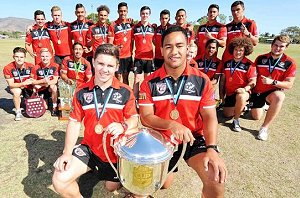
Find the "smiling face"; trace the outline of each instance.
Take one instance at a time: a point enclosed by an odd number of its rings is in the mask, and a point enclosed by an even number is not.
[[[84,7],[80,7],[82,8],[77,8],[75,12],[76,17],[77,15],[77,20],[80,21],[84,21],[85,19],[86,12]]]
[[[167,35],[164,39],[162,49],[162,54],[164,58],[164,63],[166,67],[174,69],[181,67],[185,67],[186,65],[186,59],[188,51],[187,43],[187,39],[183,33],[178,31],[177,32],[173,32]]]
[[[83,49],[82,45],[78,44],[76,44],[73,49],[74,55],[74,56],[77,60],[81,58],[83,54]]]
[[[215,43],[211,43],[206,47],[205,52],[206,57],[212,57],[217,55],[217,49],[218,51],[217,44]]]
[[[144,22],[149,22],[150,18],[150,10],[146,9],[147,10],[144,10],[140,12],[141,22],[146,23]]]
[[[281,42],[280,40],[276,40],[271,46],[271,52],[272,56],[277,57],[278,57],[282,54],[283,54],[285,50],[287,47],[287,43]]]
[[[125,6],[123,6],[119,8],[118,11],[119,17],[121,20],[125,20],[127,17],[128,12],[128,8]]]
[[[217,8],[210,8],[207,15],[208,16],[208,20],[211,21],[212,20],[216,20],[216,19],[219,14],[219,12]]]
[[[22,52],[16,52],[15,54],[14,52],[13,58],[15,62],[15,64],[19,67],[20,67],[24,64],[26,55]]]
[[[41,60],[44,66],[48,66],[50,63],[52,57],[50,52],[48,51],[42,51],[41,54]]]
[[[244,47],[236,46],[238,47],[235,47],[233,52],[233,56],[235,60],[235,61],[239,61],[243,59],[244,57],[245,51]]]
[[[105,24],[108,18],[108,12],[104,10],[100,11],[99,10],[98,16],[98,20],[101,24]]]
[[[176,24],[180,26],[186,23],[186,17],[187,19],[186,12],[184,11],[179,11],[176,16],[175,18],[176,22]]]
[[[95,81],[98,82],[105,84],[108,83],[108,84],[112,82],[114,76],[116,71],[118,71],[118,66],[116,57],[110,55],[104,54],[98,54],[94,60],[93,58],[93,63],[95,71]]]
[[[40,28],[44,26],[45,22],[45,19],[44,15],[36,15],[35,20],[36,23]]]

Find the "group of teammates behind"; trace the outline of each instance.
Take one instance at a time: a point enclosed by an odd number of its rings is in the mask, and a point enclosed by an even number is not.
[[[98,20],[96,24],[86,18],[86,12],[83,4],[77,4],[75,8],[76,20],[71,23],[62,21],[62,10],[57,6],[53,6],[51,10],[52,22],[45,22],[45,12],[38,10],[34,13],[35,25],[29,28],[30,32],[26,35],[25,47],[28,53],[35,58],[35,65],[22,61],[18,64],[17,56],[27,53],[22,49],[14,49],[15,66],[10,65],[10,69],[6,68],[4,74],[13,93],[16,112],[16,120],[21,120],[20,96],[22,92],[30,92],[33,84],[40,91],[50,91],[53,104],[52,115],[57,115],[57,82],[59,75],[68,84],[87,82],[92,76],[93,71],[92,62],[93,55],[98,46],[105,43],[112,43],[120,49],[120,64],[119,69],[116,73],[116,77],[125,83],[129,84],[128,78],[130,71],[134,71],[134,78],[133,89],[135,97],[139,97],[139,84],[141,80],[152,72],[162,67],[164,61],[161,52],[161,37],[164,31],[171,26],[170,22],[170,13],[167,9],[160,12],[160,25],[150,24],[151,9],[147,6],[143,6],[140,10],[140,20],[137,24],[133,24],[133,19],[127,17],[128,7],[124,1],[118,4],[119,18],[110,24],[107,23],[110,11],[107,6],[102,5],[97,8]],[[250,98],[252,108],[251,112],[254,119],[259,119],[262,115],[262,107],[266,102],[271,105],[258,135],[259,139],[266,140],[268,127],[280,110],[284,96],[283,90],[291,88],[294,80],[296,67],[295,62],[283,53],[290,43],[289,38],[285,36],[276,37],[271,46],[271,52],[258,57],[254,63],[245,57],[252,53],[254,47],[258,42],[258,34],[256,23],[244,16],[245,7],[243,1],[235,1],[231,6],[233,21],[225,25],[216,21],[219,14],[219,6],[215,4],[209,5],[207,14],[208,20],[205,24],[200,25],[195,36],[192,25],[186,22],[187,15],[185,9],[179,9],[176,13],[176,24],[186,29],[188,37],[189,50],[188,61],[191,66],[197,67],[208,76],[215,87],[220,83],[220,99],[225,103],[223,108],[225,117],[233,117],[232,129],[237,132],[241,131],[239,117]],[[217,56],[219,47],[225,47],[221,61]],[[133,62],[133,49],[135,49]],[[26,89],[17,90],[21,87]],[[21,67],[26,67],[23,71]]]

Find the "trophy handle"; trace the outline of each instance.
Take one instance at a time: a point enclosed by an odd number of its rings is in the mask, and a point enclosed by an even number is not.
[[[107,133],[108,132],[104,131],[102,140],[103,144],[104,153],[106,157],[107,158],[109,163],[115,172],[118,177],[119,178],[120,178],[117,170],[114,166],[113,163],[112,163],[107,151],[106,141],[107,137]],[[112,140],[111,142],[111,147],[112,145]]]
[[[178,164],[181,159],[183,159],[183,157],[185,153],[187,145],[187,143],[183,142],[183,146],[181,154],[178,160],[175,165],[169,172],[167,175],[167,178],[178,166]],[[176,140],[171,142],[176,142],[176,146],[174,150],[176,150],[174,151],[178,150],[178,145],[179,145],[177,141]],[[172,141],[172,136],[171,139]]]

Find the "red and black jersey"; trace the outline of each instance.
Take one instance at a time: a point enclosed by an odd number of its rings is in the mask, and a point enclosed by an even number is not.
[[[161,25],[156,28],[155,31],[154,35],[153,42],[155,46],[155,58],[158,59],[163,59],[163,57],[161,53],[162,41],[161,42],[162,38],[162,35],[165,30],[171,26],[172,25],[168,23],[165,27],[161,26]]]
[[[153,54],[153,45],[154,29],[150,23],[149,23],[145,26],[140,22],[134,26],[132,32],[135,45],[135,58],[138,59],[148,60],[152,60],[154,55]]]
[[[5,79],[14,79],[14,83],[20,83],[30,78],[32,71],[34,67],[34,65],[30,63],[26,62],[24,64],[22,67],[23,68],[17,68],[17,65],[16,67],[15,62],[12,62],[10,63],[4,67],[3,72]],[[27,87],[29,86],[24,86]]]
[[[185,24],[182,26],[185,30],[186,28],[188,39],[188,44],[193,40],[195,40],[195,32],[194,31],[190,31],[188,27],[188,24]]]
[[[278,59],[274,60],[271,55],[271,53],[267,53],[259,56],[256,58],[255,63],[258,78],[257,79],[257,83],[253,91],[256,93],[260,93],[265,92],[271,90],[278,89],[273,85],[262,84],[262,75],[266,77],[268,77],[274,80],[283,81],[288,77],[295,77],[296,71],[296,62],[290,57],[285,54],[283,54],[281,58],[277,64],[275,65]],[[270,65],[271,63],[271,67],[270,69]]]
[[[77,84],[78,82],[77,87],[78,85],[88,81],[88,77],[86,76],[91,75],[92,75],[91,69],[91,65],[90,64],[86,59],[82,57],[80,61],[80,65],[79,63],[75,63],[75,64],[79,64],[78,66],[76,65],[75,67],[74,62],[74,57],[72,56],[68,56],[64,58],[62,64],[62,71],[66,72],[66,74],[69,79],[76,80]],[[77,69],[78,71],[75,70]]]
[[[108,38],[109,37],[113,37],[114,39],[113,44],[117,46],[122,46],[120,50],[120,58],[127,58],[132,56],[132,44],[133,46],[132,39],[132,30],[133,25],[132,20],[126,19],[128,20],[124,23],[120,20],[122,19],[118,19],[112,23],[111,26],[109,34]]]
[[[229,96],[235,93],[236,89],[245,87],[248,83],[251,78],[256,78],[257,76],[256,70],[252,61],[245,57],[240,62],[236,62],[232,59],[227,61],[222,65],[223,67],[222,69],[225,76],[225,91],[227,96]]]
[[[222,64],[220,59],[216,57],[216,56],[209,60],[205,58],[204,54],[199,60],[197,60],[198,65],[198,69],[202,72],[206,74],[209,78],[211,80],[212,80],[215,74],[221,74],[222,72]]]
[[[46,78],[49,78],[49,80],[53,80],[54,78],[54,76],[59,76],[59,65],[57,63],[53,62],[50,63],[49,66],[44,66],[42,62],[41,62],[33,68],[32,73],[34,79],[39,80]],[[38,90],[39,91],[46,89],[46,87],[43,87]]]
[[[102,44],[107,43],[108,43],[108,34],[110,30],[110,26],[107,25],[109,24],[100,24],[98,21],[98,23],[89,27],[89,30],[87,34],[87,42],[91,42],[93,43],[92,45],[93,53],[94,53],[97,47]]]
[[[232,58],[232,54],[231,56],[228,50],[229,43],[235,38],[238,37],[246,37],[242,31],[241,32],[242,23],[244,24],[249,32],[250,33],[254,36],[258,36],[259,35],[256,23],[254,20],[248,19],[245,16],[240,23],[236,23],[233,21],[226,25],[227,33],[226,49],[225,50],[222,57],[223,61],[227,61],[225,60]]]
[[[85,19],[87,20],[83,21],[80,21],[76,20],[70,24],[71,36],[71,37],[75,44],[75,42],[77,42],[81,43],[84,46],[86,46],[87,42],[87,33],[89,29],[92,25],[94,25],[93,21]],[[91,52],[87,54],[85,53],[84,52],[83,57],[92,56],[92,52]]]
[[[54,22],[48,22],[46,23],[51,40],[52,41],[55,52],[55,55],[60,56],[66,56],[71,54],[72,44],[70,29],[70,24],[67,22],[63,22],[59,25],[54,24]]]
[[[79,89],[75,94],[73,100],[73,110],[70,114],[70,119],[79,122],[83,120],[84,126],[84,135],[83,139],[81,143],[88,145],[95,154],[103,161],[108,162],[107,158],[105,156],[103,148],[103,144],[102,140],[103,134],[97,134],[95,131],[95,126],[99,123],[105,128],[113,122],[122,122],[134,116],[138,116],[136,111],[135,104],[135,98],[132,91],[130,87],[122,83],[115,78],[113,79],[112,86],[103,91],[98,86],[94,84],[94,76],[92,79],[81,87]],[[114,88],[106,106],[105,112],[98,122],[97,118],[97,114],[95,108],[95,100],[93,90],[95,89],[98,104],[100,111],[103,106],[105,100],[110,91],[110,88]],[[114,150],[110,145],[111,134],[108,134],[106,140],[107,148],[109,156],[113,163],[117,163],[117,158],[114,152]]]
[[[214,92],[213,87],[208,77],[197,69],[187,65],[181,77],[177,80],[175,80],[166,73],[164,64],[162,67],[147,77],[145,79],[141,85],[139,96],[139,106],[153,106],[154,112],[155,115],[163,119],[170,120],[170,112],[175,109],[172,95],[167,85],[166,78],[170,83],[170,85],[176,94],[180,86],[183,76],[186,80],[184,82],[181,94],[177,103],[176,108],[179,112],[180,116],[176,121],[189,128],[194,135],[198,134],[203,135],[203,124],[200,112],[200,108],[215,108]],[[169,137],[173,133],[168,130],[160,131]]]
[[[36,54],[35,59],[35,64],[37,64],[41,62],[40,50],[43,48],[47,48],[52,55],[53,55],[53,50],[51,44],[50,36],[47,28],[39,28],[38,25],[34,25],[31,32],[26,34],[25,43],[32,45],[33,52],[37,53]]]
[[[192,58],[188,63],[191,67],[196,67],[197,69],[197,65],[198,65],[196,61]]]
[[[227,33],[226,26],[216,21],[210,24],[208,21],[206,24],[204,24],[199,26],[197,33],[197,39],[196,37],[198,49],[197,55],[195,59],[196,60],[200,59],[205,53],[205,46],[208,39],[207,40],[206,33],[206,28],[214,38],[219,39],[225,38],[227,37]]]

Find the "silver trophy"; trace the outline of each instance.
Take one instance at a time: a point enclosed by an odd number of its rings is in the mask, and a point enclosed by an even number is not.
[[[60,100],[59,109],[61,112],[59,119],[64,120],[68,119],[69,117],[69,113],[71,109],[72,105],[72,101],[74,93],[76,89],[76,81],[71,85],[67,84],[64,80],[60,79],[58,81],[59,97],[58,97]]]
[[[151,195],[161,188],[167,178],[169,173],[172,173],[177,166],[180,159],[182,159],[186,149],[186,143],[184,143],[181,155],[178,161],[171,171],[168,173],[169,160],[172,158],[174,152],[177,151],[178,145],[165,140],[161,133],[151,129],[142,128],[136,133],[131,134],[125,138],[120,138],[113,142],[111,139],[111,145],[118,157],[118,171],[113,165],[107,153],[106,144],[103,144],[104,152],[110,164],[117,174],[122,185],[128,190],[136,195],[143,196]],[[106,142],[106,133],[103,134],[103,142]]]

